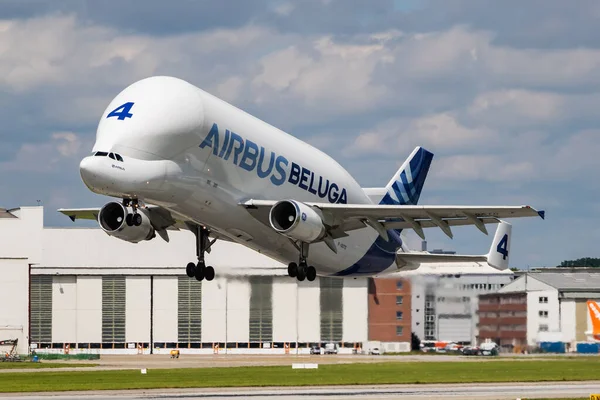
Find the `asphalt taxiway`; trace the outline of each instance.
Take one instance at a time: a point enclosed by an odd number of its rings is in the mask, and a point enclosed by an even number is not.
[[[234,388],[137,390],[128,391],[74,392],[23,394],[0,394],[2,400],[12,399],[17,400],[70,400],[78,399],[93,400],[107,400],[118,399],[127,400],[144,399],[167,400],[189,400],[200,399],[223,400],[242,398],[249,398],[256,400],[279,398],[290,400],[308,399],[327,399],[331,400],[344,399],[368,400],[381,399],[455,399],[499,400],[523,398],[531,399],[539,398],[587,397],[591,394],[600,393],[600,380],[595,382],[527,383],[485,384],[446,384],[424,385],[336,386],[280,388]]]

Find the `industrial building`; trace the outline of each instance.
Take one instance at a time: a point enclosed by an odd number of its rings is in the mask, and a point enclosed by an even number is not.
[[[368,341],[368,279],[345,279],[323,278],[310,282],[300,282],[287,276],[286,266],[240,245],[223,241],[217,242],[206,256],[207,264],[215,266],[217,278],[210,282],[199,282],[185,275],[185,264],[195,259],[195,238],[189,231],[171,231],[169,244],[158,237],[151,241],[132,244],[109,236],[98,228],[43,228],[43,207],[25,207],[0,212],[0,236],[2,240],[0,263],[3,279],[0,294],[0,340],[19,338],[19,353],[28,353],[28,344],[38,351],[89,351],[105,353],[168,352],[173,348],[196,353],[232,352],[263,353],[308,352],[311,344],[337,342],[341,352],[350,352]]]
[[[513,281],[514,275],[510,269],[504,270],[498,270],[485,263],[467,263],[460,265],[437,264],[425,265],[419,268],[419,274],[411,275],[412,331],[423,340],[433,340],[466,344],[473,344],[477,342],[479,320],[477,312],[480,294],[495,292]]]
[[[600,300],[600,271],[589,269],[552,268],[523,274],[512,282],[494,293],[480,296],[478,313],[480,322],[478,341],[493,340],[506,350],[520,351],[532,347],[538,347],[545,343],[563,343],[565,351],[575,351],[578,343],[587,342],[589,337],[584,333],[591,330],[591,321],[586,304],[587,300]]]
[[[195,260],[195,236],[187,231],[169,231],[170,243],[158,237],[151,241],[132,244],[109,236],[98,228],[44,228],[42,207],[24,207],[11,210],[0,210],[0,266],[3,278],[0,294],[0,340],[19,338],[19,353],[27,353],[30,348],[40,351],[63,352],[138,353],[167,353],[174,347],[192,353],[236,352],[257,353],[309,352],[311,344],[337,343],[340,352],[351,353],[354,349],[376,346],[386,351],[410,351],[411,331],[421,338],[468,342],[477,336],[477,294],[496,290],[513,279],[512,271],[499,271],[487,265],[427,265],[412,273],[380,278],[360,278],[354,279],[320,278],[312,282],[289,279],[285,265],[242,246],[219,240],[206,256],[207,264],[215,267],[218,278],[211,282],[199,282],[185,275],[185,264]]]

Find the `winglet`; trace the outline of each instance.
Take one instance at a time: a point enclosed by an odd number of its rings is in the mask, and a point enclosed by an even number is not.
[[[543,219],[545,219],[545,212],[544,210],[540,210],[539,212],[538,210],[538,215]]]
[[[74,215],[69,215],[69,218],[73,221],[71,222],[75,222],[76,218],[76,216]]]

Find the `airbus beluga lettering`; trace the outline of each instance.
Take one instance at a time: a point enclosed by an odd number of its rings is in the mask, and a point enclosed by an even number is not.
[[[188,276],[211,281],[215,275],[214,267],[205,265],[204,256],[217,239],[237,242],[287,264],[290,277],[312,281],[317,276],[371,276],[400,271],[419,257],[397,263],[396,253],[409,254],[400,236],[402,230],[411,229],[424,239],[424,228],[436,227],[452,238],[452,226],[473,225],[487,234],[486,224],[498,223],[500,218],[544,216],[544,212],[525,206],[423,206],[417,205],[434,154],[420,147],[416,148],[384,188],[362,188],[344,168],[325,153],[180,79],[158,76],[136,82],[119,93],[108,106],[100,120],[92,153],[80,162],[80,173],[83,181],[92,192],[123,199],[109,202],[101,208],[67,209],[58,210],[73,219],[95,219],[107,234],[133,243],[154,238],[157,234],[168,241],[168,230],[188,229],[196,235],[197,262],[190,262],[186,268]],[[499,242],[497,252],[507,251]]]

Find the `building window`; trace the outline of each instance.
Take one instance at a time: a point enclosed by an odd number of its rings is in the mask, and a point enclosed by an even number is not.
[[[403,282],[400,280],[399,280],[396,282],[396,286],[397,290],[401,290],[403,287]]]
[[[396,334],[397,336],[401,336],[403,333],[403,327],[401,326],[396,326]]]
[[[396,319],[398,320],[402,320],[403,318],[403,312],[401,311],[397,311],[396,314]]]
[[[396,304],[399,305],[403,304],[403,296],[396,296]]]
[[[548,297],[539,297],[539,303],[544,304],[548,303]]]
[[[548,318],[548,311],[539,311],[539,317],[544,318]]]
[[[539,328],[539,332],[548,332],[548,325],[540,325]]]

